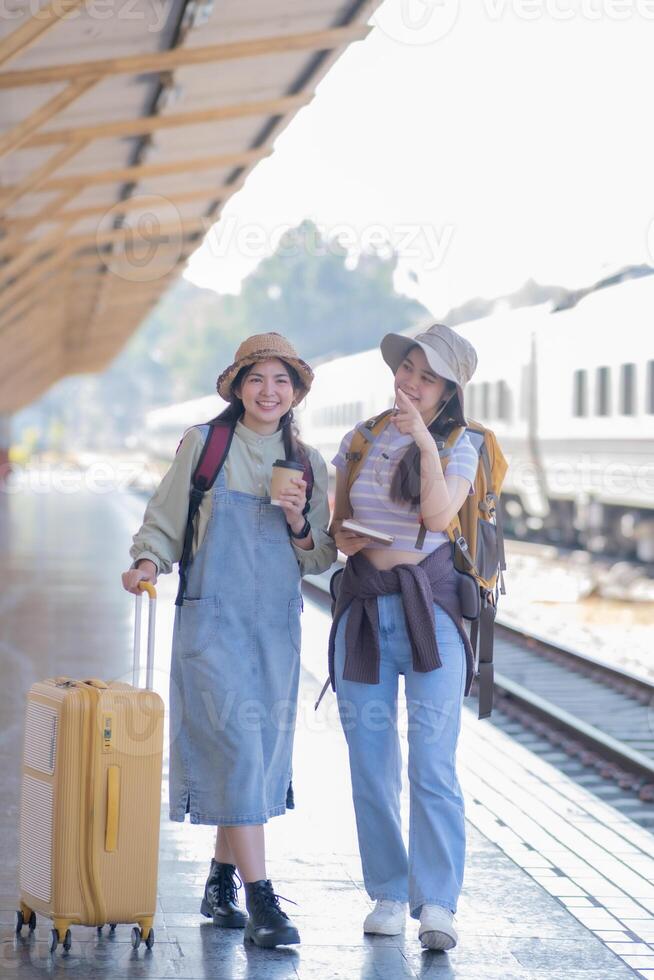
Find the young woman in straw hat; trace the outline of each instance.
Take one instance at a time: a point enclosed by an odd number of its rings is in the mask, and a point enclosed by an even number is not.
[[[192,823],[217,825],[216,847],[200,910],[220,927],[244,927],[245,939],[267,947],[300,942],[297,929],[280,907],[265,867],[264,823],[292,806],[291,764],[300,661],[301,575],[328,569],[337,554],[328,532],[327,467],[317,451],[300,443],[294,430],[293,409],[309,391],[314,373],[284,337],[271,333],[249,337],[238,349],[233,363],[218,377],[217,391],[230,404],[217,419],[234,429],[227,456],[212,490],[205,494],[197,516],[191,561],[186,576],[183,604],[176,607],[170,682],[170,819],[182,822],[188,811]],[[155,581],[158,574],[169,572],[182,554],[189,503],[189,488],[209,427],[201,424],[186,431],[172,465],[148,505],[130,552],[135,564],[122,576],[125,589],[135,593],[140,579]],[[300,473],[280,496],[281,506],[270,505],[271,467],[277,458],[306,462],[308,456],[315,482],[307,513],[307,484]],[[238,908],[236,868],[244,884],[249,918]]]
[[[389,333],[381,342],[381,353],[394,375],[395,413],[371,445],[348,495],[347,487],[348,453],[354,429],[345,436],[333,462],[338,471],[333,531],[338,548],[349,557],[341,579],[329,644],[330,669],[348,745],[359,844],[366,890],[376,905],[363,924],[365,932],[392,935],[403,931],[408,901],[411,916],[420,920],[419,935],[424,947],[450,950],[458,941],[453,921],[463,877],[465,846],[464,806],[454,764],[463,698],[472,681],[472,651],[462,623],[449,541],[444,532],[470,491],[477,470],[477,454],[465,432],[454,446],[444,475],[436,443],[465,422],[462,390],[476,367],[476,354],[468,342],[444,325],[436,325],[414,338]],[[404,674],[408,716],[410,811],[408,855],[403,841],[400,817],[401,756],[397,732],[398,675]],[[394,538],[390,546],[340,527],[349,516],[367,529],[386,532]]]

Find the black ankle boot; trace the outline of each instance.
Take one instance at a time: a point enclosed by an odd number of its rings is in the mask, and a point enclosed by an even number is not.
[[[214,925],[226,928],[243,928],[247,921],[247,915],[238,908],[237,890],[241,885],[240,877],[238,886],[235,881],[237,877],[235,865],[217,862],[212,858],[210,872],[205,887],[205,892],[201,905],[201,913],[205,916],[213,919]]]
[[[287,915],[280,908],[279,897],[275,894],[270,880],[261,880],[244,884],[249,917],[245,928],[244,941],[253,943],[261,947],[270,948],[280,945],[300,944],[300,939],[298,930]]]

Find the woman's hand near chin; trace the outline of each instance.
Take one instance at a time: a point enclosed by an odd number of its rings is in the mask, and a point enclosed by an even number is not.
[[[398,410],[393,417],[393,422],[400,433],[404,435],[411,435],[419,449],[431,451],[434,445],[434,441],[420,413],[405,392],[398,388],[396,392],[398,406]]]

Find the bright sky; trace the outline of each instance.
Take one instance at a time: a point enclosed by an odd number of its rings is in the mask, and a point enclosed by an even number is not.
[[[238,292],[242,280],[275,245],[283,229],[310,216],[329,234],[347,229],[352,250],[381,237],[394,243],[402,256],[398,288],[414,294],[436,315],[471,297],[512,291],[529,278],[577,287],[630,262],[654,262],[654,129],[651,124],[651,94],[654,89],[654,0],[483,0],[465,5],[454,0],[388,0],[373,17],[374,29],[366,40],[351,46],[323,80],[311,105],[301,110],[277,141],[272,158],[262,161],[227,206],[208,241],[192,257],[186,275],[192,282],[223,292]],[[407,270],[416,272],[419,284],[410,283]]]

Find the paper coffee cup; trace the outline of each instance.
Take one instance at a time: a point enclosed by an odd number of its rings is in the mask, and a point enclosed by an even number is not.
[[[271,491],[271,504],[280,506],[279,494],[284,489],[292,485],[291,480],[303,474],[304,468],[301,464],[293,461],[285,460],[276,460],[272,468]]]

